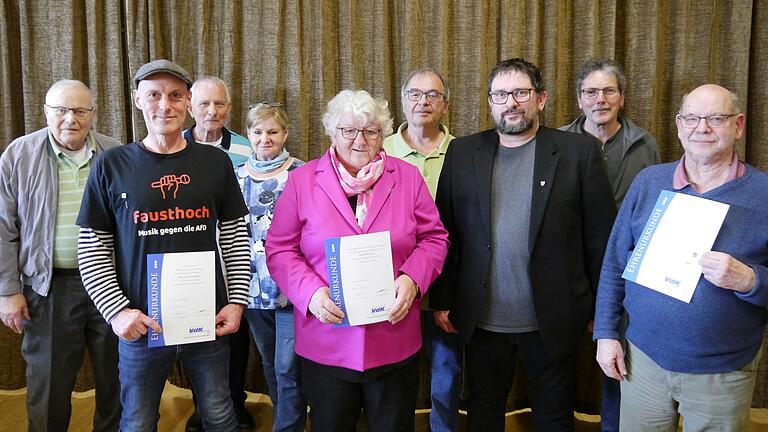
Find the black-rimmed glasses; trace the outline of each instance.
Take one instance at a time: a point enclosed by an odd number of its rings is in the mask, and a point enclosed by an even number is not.
[[[514,89],[510,92],[502,90],[493,91],[489,93],[489,98],[493,104],[501,105],[507,103],[510,94],[514,100],[518,103],[523,103],[529,101],[534,90],[533,88],[521,88],[519,89]]]

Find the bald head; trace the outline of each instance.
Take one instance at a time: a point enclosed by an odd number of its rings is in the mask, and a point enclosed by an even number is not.
[[[738,105],[738,98],[733,92],[721,86],[712,84],[707,84],[696,88],[683,98],[679,114],[676,118],[679,139],[685,150],[686,158],[686,169],[690,169],[695,164],[703,165],[728,164],[732,158],[735,144],[741,137],[744,129],[745,121],[744,114],[740,112]]]
[[[50,105],[51,99],[61,92],[80,92],[86,94],[89,102],[87,108],[93,107],[93,95],[90,89],[85,84],[80,81],[67,79],[58,81],[49,88],[46,94],[46,104]]]
[[[686,93],[683,97],[679,113],[685,113],[687,108],[693,101],[689,102],[689,98],[693,97],[697,103],[702,99],[707,99],[711,101],[717,101],[724,105],[728,113],[737,113],[741,112],[738,95],[722,86],[714,84],[706,84],[698,87],[689,93]]]

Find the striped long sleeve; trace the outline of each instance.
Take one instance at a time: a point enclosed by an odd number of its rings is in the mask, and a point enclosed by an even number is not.
[[[220,222],[220,228],[219,245],[226,270],[227,283],[229,299],[230,303],[247,305],[247,299],[251,277],[250,270],[250,245],[244,218],[240,218],[228,221]]]
[[[108,323],[123,309],[127,307],[130,302],[118,285],[115,267],[113,262],[114,236],[111,232],[89,228],[80,228],[77,251],[79,266],[83,284],[88,294],[101,314]]]

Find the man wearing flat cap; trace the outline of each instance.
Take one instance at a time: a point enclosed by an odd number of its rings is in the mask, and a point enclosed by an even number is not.
[[[191,96],[189,75],[181,66],[166,60],[155,60],[140,67],[134,77],[134,104],[142,112],[148,132],[145,138],[105,153],[94,165],[89,177],[77,223],[81,227],[78,249],[79,266],[87,292],[119,339],[119,369],[123,407],[120,429],[130,431],[151,431],[156,429],[160,399],[170,367],[177,357],[181,359],[199,399],[198,404],[206,431],[234,431],[236,422],[228,385],[228,344],[224,336],[237,330],[247,297],[250,275],[247,233],[243,217],[247,212],[228,155],[216,148],[185,140],[182,131]],[[197,292],[215,297],[215,326],[189,328],[190,333],[208,332],[213,340],[191,343],[179,342],[164,334],[157,317],[158,302],[168,298],[163,292],[149,301],[148,290],[155,288],[156,266],[147,264],[158,259],[179,262],[176,272],[162,275],[162,290],[169,282],[187,289],[199,274],[212,274],[213,286],[201,282]],[[191,314],[201,311],[196,309],[181,312]]]

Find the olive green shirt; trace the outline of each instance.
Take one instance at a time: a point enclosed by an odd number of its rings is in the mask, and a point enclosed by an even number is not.
[[[428,187],[430,194],[434,200],[435,197],[439,178],[443,165],[446,152],[450,143],[454,138],[449,132],[447,127],[441,124],[440,128],[444,133],[444,139],[436,149],[427,155],[423,155],[409,146],[403,137],[403,133],[407,127],[407,123],[402,123],[396,132],[385,139],[383,145],[387,155],[399,158],[417,167],[420,171]]]

